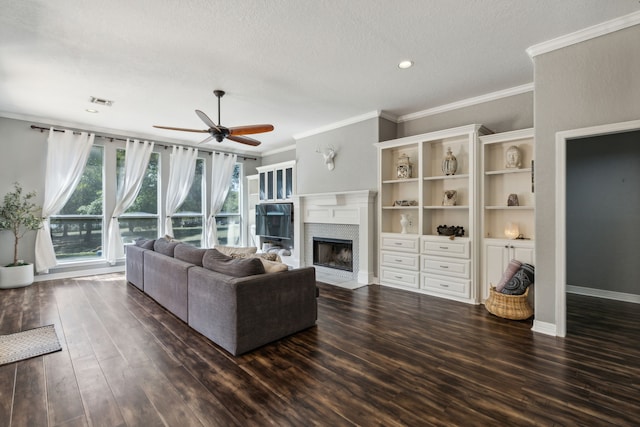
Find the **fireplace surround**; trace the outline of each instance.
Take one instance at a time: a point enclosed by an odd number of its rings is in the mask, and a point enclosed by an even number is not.
[[[368,284],[374,283],[376,267],[374,263],[377,246],[375,235],[375,202],[376,192],[368,190],[346,192],[296,195],[295,200],[297,214],[294,225],[295,246],[301,267],[313,265],[313,237],[322,237],[332,239],[352,240],[352,270],[330,268],[326,266],[316,265],[319,278],[331,283],[331,278],[335,279],[333,284],[344,285],[351,288]]]

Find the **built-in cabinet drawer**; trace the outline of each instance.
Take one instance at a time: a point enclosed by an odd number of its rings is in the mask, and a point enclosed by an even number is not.
[[[470,258],[470,243],[468,239],[459,239],[451,240],[447,238],[434,236],[423,236],[421,242],[421,251],[423,254],[439,256],[463,258],[468,259]]]
[[[416,271],[419,269],[419,264],[420,256],[417,254],[402,253],[390,252],[381,252],[381,257],[382,259],[381,264],[388,267],[404,269],[408,269]]]
[[[423,274],[422,279],[421,288],[426,290],[453,295],[465,298],[469,297],[470,280],[459,280],[452,278],[449,279],[436,276],[431,276]]]
[[[441,275],[457,277],[467,279],[471,278],[470,274],[471,264],[470,260],[460,260],[426,256],[422,255],[421,271]]]
[[[380,272],[381,276],[380,280],[382,284],[391,284],[408,287],[415,288],[421,287],[419,281],[420,275],[418,271],[397,270],[383,266],[380,268]]]
[[[415,253],[419,253],[419,236],[405,236],[398,234],[382,234],[381,239],[381,249],[388,251],[398,251]]]

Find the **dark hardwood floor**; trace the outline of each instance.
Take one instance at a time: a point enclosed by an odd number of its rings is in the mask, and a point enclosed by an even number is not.
[[[473,306],[375,285],[351,291],[320,283],[318,326],[240,357],[232,357],[167,312],[124,280],[121,274],[41,282],[26,288],[1,291],[0,333],[9,333],[54,323],[63,346],[63,351],[0,367],[0,426],[246,426],[250,425],[409,426],[630,425],[640,425],[640,306],[568,294],[568,338],[562,339],[530,332],[531,322],[506,321],[488,314],[482,306]]]

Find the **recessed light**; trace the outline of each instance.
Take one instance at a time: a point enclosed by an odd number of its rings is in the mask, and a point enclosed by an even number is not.
[[[413,61],[407,60],[402,60],[398,65],[399,68],[404,69],[411,68],[409,67],[413,66]]]
[[[91,113],[97,113],[100,111],[93,109],[87,109],[84,111]]]
[[[107,106],[112,106],[114,102],[113,100],[109,100],[104,98],[100,98],[92,96],[89,99],[90,102],[93,103],[100,105]]]

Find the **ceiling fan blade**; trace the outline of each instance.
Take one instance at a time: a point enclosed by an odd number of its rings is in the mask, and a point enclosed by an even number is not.
[[[208,137],[198,143],[198,145],[204,144],[209,142],[210,141],[214,139],[214,136],[212,135]]]
[[[273,125],[269,124],[255,124],[257,125],[238,126],[229,128],[229,135],[246,135],[273,131],[274,129]]]
[[[228,137],[227,135],[227,139],[240,143],[247,145],[253,146],[257,146],[261,144],[261,142],[251,138],[242,136],[229,135]]]
[[[153,125],[154,128],[166,129],[170,130],[185,131],[190,132],[205,133],[209,133],[209,130],[200,130],[184,128],[172,127],[165,126]]]
[[[213,128],[217,132],[221,132],[221,129],[203,112],[199,110],[195,110],[196,113],[199,117],[205,124],[211,128]]]

